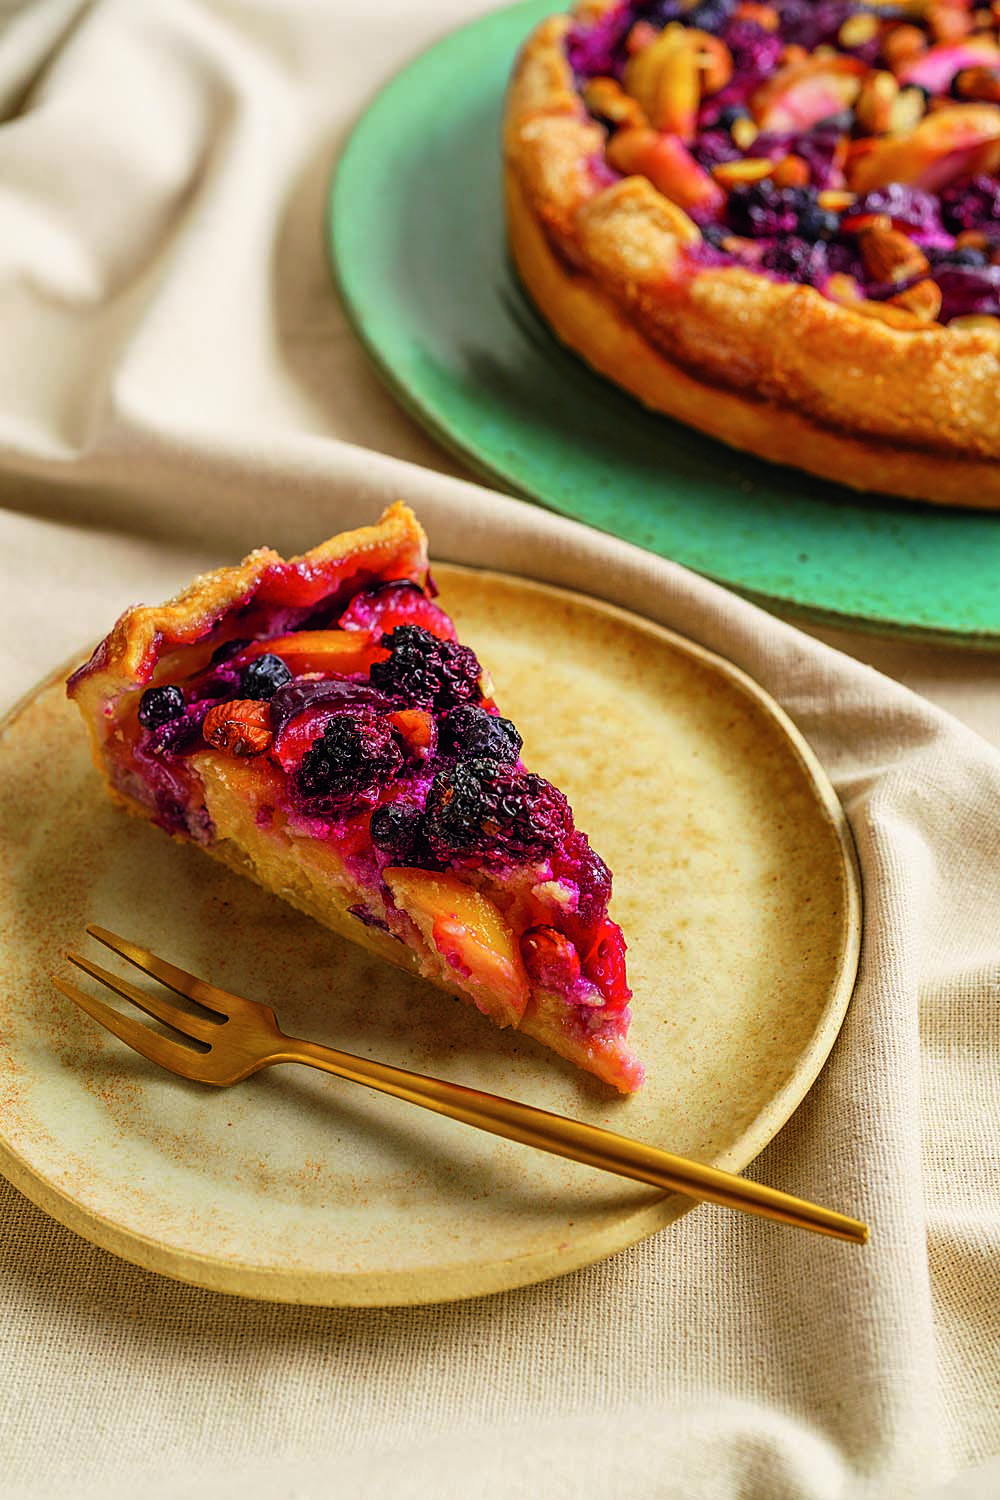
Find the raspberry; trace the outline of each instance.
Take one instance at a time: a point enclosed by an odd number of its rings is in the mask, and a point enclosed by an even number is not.
[[[377,637],[404,623],[420,625],[442,640],[455,640],[454,626],[446,614],[430,600],[419,585],[409,580],[391,580],[356,595],[338,621],[339,629],[363,629]]]
[[[960,185],[947,188],[941,194],[942,210],[946,227],[955,234],[968,230],[993,230],[1000,219],[1000,182],[989,176],[981,174]]]
[[[253,659],[243,670],[240,677],[240,695],[245,698],[260,700],[270,700],[278,689],[292,680],[293,674],[284,661],[275,654],[267,653]]]
[[[185,712],[185,700],[182,691],[175,685],[148,688],[141,696],[138,709],[138,719],[140,724],[147,729],[155,729],[177,718]]]
[[[442,753],[467,758],[484,758],[513,763],[517,761],[522,745],[522,738],[511,721],[489,713],[478,705],[466,704],[451,710],[441,721],[439,727],[439,742]]]
[[[572,814],[565,796],[543,778],[492,759],[481,758],[463,761],[436,776],[429,793],[426,812],[426,832],[433,853],[440,859],[473,854],[511,859],[521,863],[551,853],[573,829]]]
[[[344,813],[364,804],[373,789],[380,789],[397,774],[402,765],[402,755],[395,741],[388,721],[373,714],[343,712],[330,719],[323,733],[305,753],[293,778],[293,788],[297,802],[305,811],[323,813]]]
[[[461,703],[478,701],[481,696],[479,685],[481,667],[471,648],[437,638],[427,630],[417,625],[398,625],[391,633],[382,637],[382,645],[390,649],[389,659],[371,666],[370,681],[379,691],[400,696],[415,705],[444,711]]]

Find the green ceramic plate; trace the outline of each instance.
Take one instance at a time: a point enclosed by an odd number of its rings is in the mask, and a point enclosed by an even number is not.
[[[445,38],[389,83],[357,125],[341,161],[330,200],[329,245],[342,296],[359,335],[398,398],[437,438],[493,483],[697,570],[777,610],[832,623],[972,645],[1000,646],[1000,516],[936,509],[853,492],[741,455],[634,403],[561,348],[528,304],[505,253],[498,142],[504,85],[518,47],[537,20],[559,7],[555,0],[531,0],[488,16]]]

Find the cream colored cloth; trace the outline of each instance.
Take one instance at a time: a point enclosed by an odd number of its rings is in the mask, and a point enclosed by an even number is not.
[[[261,543],[297,549],[403,495],[419,510],[439,557],[511,570],[592,592],[673,626],[745,667],[788,708],[834,777],[854,826],[866,884],[867,922],[860,982],[844,1031],[815,1089],[752,1170],[765,1181],[868,1218],[874,1241],[864,1252],[706,1207],[615,1259],[538,1287],[460,1305],[363,1312],[246,1304],[144,1273],[75,1238],[1,1182],[0,1494],[11,1497],[327,1497],[681,1500],[894,1500],[943,1494],[1000,1494],[1000,1470],[978,1468],[1000,1449],[1000,1033],[1000,753],[928,700],[674,566],[468,483],[381,391],[334,302],[321,249],[322,196],[345,128],[381,82],[416,50],[487,6],[475,0],[165,0],[34,0],[4,7],[0,40],[0,501],[5,578],[1,684],[6,705],[103,629],[128,601],[161,597],[195,570]],[[1000,742],[997,659],[842,639]]]

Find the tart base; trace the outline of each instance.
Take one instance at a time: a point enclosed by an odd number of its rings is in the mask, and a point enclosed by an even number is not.
[[[755,401],[732,390],[700,380],[666,357],[627,317],[590,274],[570,268],[554,251],[514,169],[508,162],[504,173],[508,239],[513,260],[524,288],[559,339],[598,373],[639,399],[645,406],[693,427],[739,451],[836,481],[857,491],[874,492],[950,506],[980,509],[1000,509],[1000,468],[994,463],[881,443],[828,429],[775,402]]]

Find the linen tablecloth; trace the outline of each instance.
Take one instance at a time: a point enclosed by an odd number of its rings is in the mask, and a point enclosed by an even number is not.
[[[298,550],[402,496],[418,509],[438,557],[518,572],[602,596],[677,629],[744,667],[784,704],[833,776],[853,824],[866,886],[866,930],[858,989],[840,1039],[814,1090],[751,1171],[765,1181],[869,1219],[874,1238],[865,1252],[703,1206],[660,1235],[604,1263],[534,1288],[460,1304],[365,1312],[253,1304],[186,1287],[122,1263],[62,1229],[1,1181],[0,1492],[7,1496],[147,1496],[638,1497],[780,1500],[999,1494],[1000,1112],[1000,669],[996,658],[830,634],[840,652],[673,565],[472,484],[395,406],[370,371],[332,295],[320,235],[325,186],[348,126],[378,85],[420,48],[488,6],[477,0],[32,0],[0,9],[0,521],[4,566],[0,693],[3,708],[104,629],[127,602],[164,597],[198,568],[233,559],[258,543]]]

